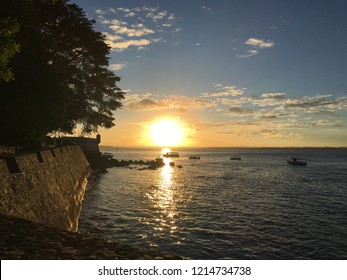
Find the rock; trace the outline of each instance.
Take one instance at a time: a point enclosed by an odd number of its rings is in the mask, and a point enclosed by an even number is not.
[[[10,216],[0,215],[0,226],[1,230],[0,239],[0,260],[13,259],[26,259],[30,260],[39,259],[64,259],[62,260],[85,259],[89,260],[116,259],[182,259],[179,257],[160,254],[154,251],[141,249],[127,244],[115,241],[103,239],[95,236],[64,231],[54,229],[22,219],[15,218]]]

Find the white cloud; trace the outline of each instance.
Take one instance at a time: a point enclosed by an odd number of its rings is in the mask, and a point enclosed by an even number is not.
[[[322,109],[323,108],[337,109],[338,108],[342,105],[342,107],[344,103],[346,106],[346,100],[332,99],[330,95],[326,95],[328,96],[321,96],[305,97],[294,99],[289,99],[285,104],[285,108],[295,110],[300,110],[304,109],[309,110],[315,110],[318,108]]]
[[[114,42],[119,41],[123,39],[122,37],[118,35],[115,35],[105,32],[102,34],[104,35],[106,40],[105,39],[106,44],[110,45],[110,47],[113,43]]]
[[[343,127],[347,126],[347,121],[344,120],[347,109],[347,96],[322,95],[298,97],[291,97],[287,94],[282,92],[269,92],[257,95],[245,96],[246,89],[233,86],[224,86],[220,84],[213,85],[219,90],[216,92],[206,92],[201,94],[206,100],[210,99],[215,101],[215,112],[232,118],[232,122],[236,124],[240,119],[246,121],[254,127],[254,133],[258,133],[266,136],[273,135],[284,137],[290,137],[290,133],[295,133],[299,130],[308,129],[315,127],[331,128],[336,127]],[[243,122],[242,126],[246,125]]]
[[[121,64],[110,64],[108,68],[112,71],[116,71],[115,72],[120,70],[126,66],[128,64],[124,63],[119,63]]]
[[[216,101],[209,98],[200,97],[194,98],[183,96],[172,95],[163,97],[153,97],[153,95],[149,93],[144,94],[127,94],[125,102],[125,108],[133,110],[142,110],[140,111],[149,110],[173,110],[178,111],[197,110],[201,110],[209,108],[216,107]]]
[[[116,51],[122,51],[129,48],[130,46],[134,46],[141,47],[146,46],[152,43],[152,41],[148,39],[139,39],[137,40],[132,40],[113,42],[109,43],[110,46]]]
[[[127,105],[133,102],[136,102],[143,99],[148,99],[152,98],[153,93],[147,92],[140,94],[135,93],[131,93],[131,90],[128,90],[127,93],[128,93],[125,97],[124,104]]]
[[[260,39],[254,38],[250,38],[243,44],[254,47],[251,49],[249,49],[242,54],[239,54],[235,57],[242,58],[248,58],[254,56],[258,54],[260,49],[271,48],[274,46],[274,42],[269,40],[267,41]]]
[[[265,48],[270,48],[274,46],[274,42],[272,41],[265,41],[261,39],[251,38],[249,38],[245,43],[246,45],[250,45],[260,49]]]
[[[154,13],[160,8],[156,7],[156,8],[145,6],[146,7],[142,7],[142,11],[143,10],[147,12]]]
[[[104,11],[101,9],[96,9],[95,12],[97,15],[102,15],[106,13],[106,11]]]
[[[233,96],[242,95],[245,91],[247,89],[243,88],[238,88],[235,86],[229,85],[231,86],[224,86],[220,84],[214,84],[215,88],[217,88],[218,92],[210,93],[209,95],[213,97],[222,97]]]
[[[140,111],[145,110],[154,110],[161,109],[162,105],[153,100],[145,98],[135,102],[133,102],[128,105],[128,109]]]
[[[144,47],[154,43],[157,43],[161,41],[161,38],[153,38],[145,39],[147,38],[139,39],[127,39],[122,37],[118,35],[113,35],[106,32],[104,32],[105,40],[106,44],[108,44],[113,50],[117,52],[121,52],[127,49],[132,46],[139,47]]]
[[[120,21],[116,19],[106,19],[103,17],[99,17],[100,23],[106,25],[126,25],[127,23],[123,21],[123,22]]]
[[[153,7],[143,6],[145,7],[127,8],[111,8],[103,10],[99,9],[95,11],[99,21],[102,24],[109,30],[103,34],[106,36],[106,43],[115,51],[123,51],[133,46],[137,47],[137,50],[141,50],[149,47],[149,45],[160,42],[165,44],[167,41],[161,38],[155,38],[154,36],[159,33],[164,34],[168,31],[173,32],[181,30],[174,26],[175,17],[173,13],[169,14],[167,10],[162,10],[157,7]]]
[[[346,125],[346,121],[342,121],[338,120],[339,121],[334,120],[336,121],[326,120],[319,120],[317,121],[312,123],[312,126],[331,126],[340,127],[344,125]]]
[[[261,94],[261,97],[268,99],[286,99],[286,93],[263,93],[265,94]]]
[[[149,17],[153,20],[156,21],[162,19],[167,15],[167,11],[162,11],[156,14],[151,13],[147,14],[147,17]]]
[[[205,12],[211,15],[214,15],[215,14],[214,10],[210,7],[205,6],[201,6],[201,9]]]
[[[247,108],[237,107],[231,107],[229,108],[229,112],[230,114],[239,115],[250,115],[255,113],[255,111],[251,109]]]
[[[133,28],[129,28],[125,26],[117,25],[111,25],[108,27],[116,33],[114,34],[120,34],[125,35],[129,37],[142,37],[149,34],[153,34],[156,32],[151,29],[143,27],[143,24],[132,25]]]
[[[125,13],[125,17],[133,17],[137,14],[134,12],[130,12],[126,14]]]
[[[254,56],[258,54],[258,50],[250,49],[245,52],[247,53],[237,55],[238,58],[246,58]]]

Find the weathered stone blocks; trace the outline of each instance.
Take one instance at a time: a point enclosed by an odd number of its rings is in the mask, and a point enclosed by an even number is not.
[[[37,222],[54,228],[72,231],[77,231],[78,227],[78,220],[87,182],[87,179],[91,171],[89,164],[79,146],[65,146],[14,157],[15,162],[18,166],[20,172],[11,172],[8,167],[8,162],[4,159],[0,159],[0,213]]]

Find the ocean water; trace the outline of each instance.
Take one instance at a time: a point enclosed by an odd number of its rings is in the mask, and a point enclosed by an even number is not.
[[[80,216],[79,231],[92,233],[108,239],[122,241],[141,247],[194,259],[347,259],[347,150],[335,149],[179,149],[180,157],[166,160],[167,165],[156,170],[138,170],[139,166],[116,168],[112,168],[89,184]],[[157,149],[120,149],[104,148],[104,151],[114,153],[114,158],[128,160],[152,160],[162,153]],[[292,156],[308,157],[308,166],[289,166],[285,160]],[[242,157],[242,161],[234,161],[229,158],[236,154]],[[201,155],[201,160],[188,159],[192,155]],[[170,160],[175,163],[177,167],[172,167],[168,164]]]

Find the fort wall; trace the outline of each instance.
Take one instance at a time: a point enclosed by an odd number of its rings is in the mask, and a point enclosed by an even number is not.
[[[78,220],[87,183],[87,179],[91,172],[90,166],[80,146],[63,146],[32,153],[16,156],[0,157],[0,213],[2,214],[25,219],[43,224],[54,228],[72,231],[77,231],[78,227]]]

